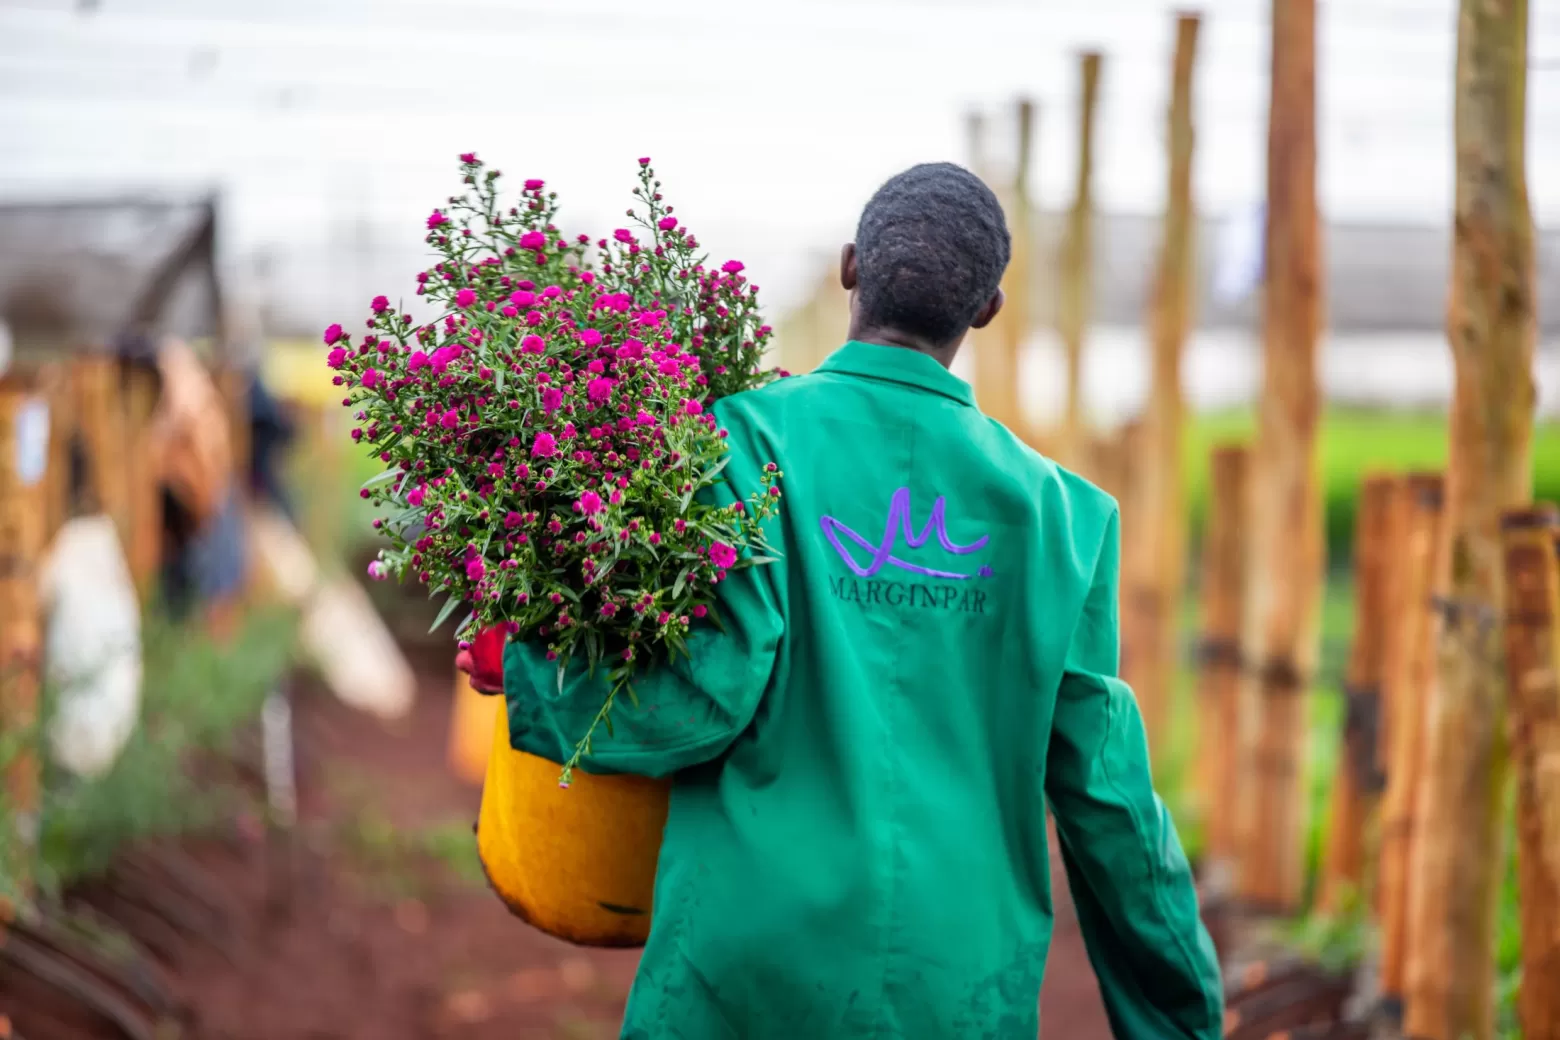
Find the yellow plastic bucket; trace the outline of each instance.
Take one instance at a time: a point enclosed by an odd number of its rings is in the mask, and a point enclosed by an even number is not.
[[[568,790],[559,788],[559,764],[510,748],[506,713],[498,718],[487,766],[477,830],[479,856],[491,887],[513,913],[546,933],[582,946],[641,947],[648,937],[656,866],[668,809],[671,781],[622,775],[602,776],[576,771]]]

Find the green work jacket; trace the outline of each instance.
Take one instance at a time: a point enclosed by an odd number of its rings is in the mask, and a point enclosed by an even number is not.
[[[588,770],[676,777],[658,870],[651,933],[627,1007],[623,1038],[767,1040],[1033,1038],[1053,918],[1045,806],[1053,813],[1078,917],[1115,1034],[1123,1040],[1217,1039],[1223,1014],[1219,972],[1177,833],[1153,787],[1140,710],[1118,674],[1119,517],[1114,499],[1035,452],[976,407],[971,388],[931,358],[908,349],[849,342],[812,373],[720,401],[714,410],[732,445],[721,496],[753,494],[769,460],[784,472],[782,509],[767,530],[783,561],[735,571],[719,590],[725,631],[701,625],[690,638],[691,657],[637,680],[638,708],[618,700],[613,737],[598,732]],[[512,745],[562,762],[603,700],[605,682],[574,668],[563,685],[537,645],[511,643],[504,659]]]

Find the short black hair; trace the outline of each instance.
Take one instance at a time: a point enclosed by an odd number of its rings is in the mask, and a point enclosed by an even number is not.
[[[863,210],[856,233],[858,305],[862,319],[942,344],[962,334],[997,290],[1010,258],[1011,242],[1001,205],[991,189],[970,171],[951,163],[919,164],[895,176],[880,187]]]

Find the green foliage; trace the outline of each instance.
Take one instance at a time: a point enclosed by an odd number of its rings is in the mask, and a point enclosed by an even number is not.
[[[427,898],[431,881],[446,877],[472,888],[482,887],[485,881],[470,820],[452,819],[418,827],[398,827],[378,805],[365,800],[341,825],[336,840],[356,865],[355,875],[368,890],[386,899]]]
[[[297,619],[289,611],[253,612],[230,643],[218,643],[195,625],[174,624],[153,614],[143,626],[144,677],[141,721],[111,769],[98,778],[80,779],[53,768],[45,771],[39,882],[51,889],[106,868],[119,848],[138,839],[183,833],[219,818],[239,796],[235,790],[199,780],[188,769],[196,755],[228,749],[239,726],[257,717],[261,704],[292,661]]]
[[[1290,946],[1327,971],[1341,974],[1352,970],[1364,956],[1373,938],[1368,909],[1357,893],[1349,893],[1339,911],[1332,914],[1310,914],[1281,926],[1281,934]]]

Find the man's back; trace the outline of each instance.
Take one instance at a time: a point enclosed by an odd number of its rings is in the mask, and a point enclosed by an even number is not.
[[[708,777],[679,787],[663,860],[656,944],[670,944],[711,987],[713,1000],[743,1017],[742,1036],[1034,1036],[1051,909],[1043,798],[1047,742],[1058,679],[1114,504],[1107,497],[1040,458],[974,408],[969,388],[924,354],[896,348],[851,343],[815,373],[727,402],[720,414],[738,459],[776,461],[787,477],[779,543],[785,560],[755,574],[772,583],[785,626],[768,691],[752,725]],[[660,1000],[645,1023],[678,1017],[674,987],[656,987]]]
[[[969,387],[923,353],[851,342],[813,374],[721,402],[716,413],[733,444],[724,493],[737,499],[761,489],[761,467],[778,463],[786,497],[771,537],[784,559],[734,573],[722,589],[724,635],[704,634],[688,663],[640,689],[641,710],[626,713],[596,764],[632,772],[678,773],[658,874],[653,928],[623,1028],[626,1038],[1032,1037],[1052,917],[1045,819],[1046,797],[1055,805],[1078,908],[1117,1034],[1124,1037],[1218,1036],[1218,979],[1177,840],[1149,786],[1141,726],[1115,674],[1115,502],[1031,451],[975,408]],[[556,754],[540,723],[511,715],[515,745]]]

